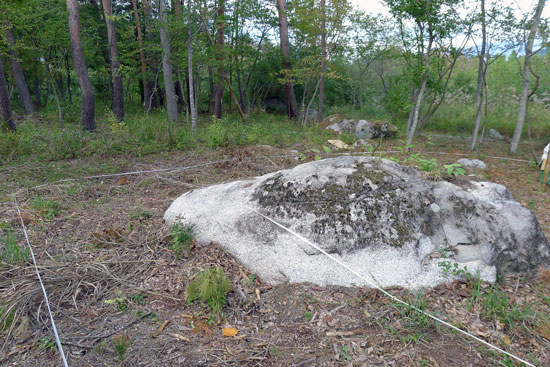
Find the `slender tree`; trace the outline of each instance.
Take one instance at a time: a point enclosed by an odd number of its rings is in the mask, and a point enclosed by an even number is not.
[[[533,48],[534,40],[538,30],[543,9],[545,4],[545,0],[539,0],[532,19],[525,49],[523,72],[522,90],[520,95],[518,117],[511,143],[510,154],[516,154],[522,132],[528,106],[528,101],[530,78],[530,68],[531,58],[533,54]]]
[[[172,72],[172,65],[170,57],[170,47],[166,21],[167,21],[166,14],[166,0],[160,0],[159,13],[161,22],[160,29],[160,35],[162,51],[162,58],[164,82],[166,99],[166,106],[168,118],[169,120],[174,122],[178,120],[178,112],[176,95]]]
[[[11,66],[12,73],[14,77],[19,96],[25,112],[25,114],[29,115],[33,113],[35,109],[27,84],[26,80],[19,58],[16,48],[16,44],[13,32],[11,25],[7,25],[6,32],[6,38],[9,52],[10,56]]]
[[[140,57],[141,69],[141,75],[143,86],[143,96],[144,106],[147,112],[150,110],[151,96],[150,86],[149,82],[147,78],[147,65],[144,48],[143,36],[142,32],[140,19],[137,4],[137,0],[132,0],[133,9],[134,17],[136,23],[136,27]]]
[[[192,0],[188,0],[188,22],[187,33],[188,37],[187,42],[188,69],[188,88],[189,102],[191,117],[193,135],[196,135],[197,113],[197,107],[195,103],[194,83],[193,72],[193,42],[192,23],[193,5]]]
[[[286,0],[277,0],[277,6],[279,18],[280,42],[282,57],[282,67],[285,89],[285,99],[288,117],[294,119],[298,117],[298,109],[293,85],[291,79],[291,74],[292,68],[290,58],[290,47],[288,33],[288,28],[287,11]]]
[[[122,77],[120,69],[120,64],[117,46],[116,30],[112,13],[112,4],[111,0],[102,0],[103,7],[108,36],[112,87],[111,100],[111,108],[117,120],[121,122],[124,118],[124,101]]]
[[[485,76],[486,66],[485,56],[487,45],[486,14],[485,9],[485,0],[480,0],[481,10],[480,14],[481,20],[482,42],[481,50],[478,55],[478,72],[476,88],[476,114],[471,146],[470,149],[472,150],[476,149],[479,130],[481,124],[482,108],[484,97],[484,92],[486,80]]]
[[[80,84],[82,98],[81,117],[81,121],[86,130],[93,131],[96,129],[95,118],[95,100],[93,87],[85,64],[81,41],[79,17],[78,4],[78,0],[66,0],[67,8],[68,12],[69,30],[72,50],[74,67]]]
[[[323,118],[323,113],[325,94],[325,78],[327,62],[326,41],[326,15],[325,0],[321,0],[321,58],[321,73],[319,85],[319,99],[317,115],[317,121],[321,122]]]
[[[224,86],[225,72],[223,63],[224,59],[224,24],[225,4],[225,0],[219,0],[216,25],[217,31],[217,37],[218,53],[216,57],[218,64],[218,69],[217,71],[218,77],[215,95],[214,114],[217,118],[221,118],[222,114],[222,107],[224,91]]]
[[[3,119],[6,123],[9,129],[14,132],[16,131],[16,126],[12,114],[9,97],[6,80],[5,78],[3,64],[0,58],[0,112]]]

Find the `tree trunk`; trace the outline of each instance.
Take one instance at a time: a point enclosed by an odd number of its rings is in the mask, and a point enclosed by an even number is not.
[[[7,126],[11,131],[16,132],[16,126],[12,116],[12,114],[9,97],[4,71],[3,64],[0,58],[0,112],[4,121],[6,122]]]
[[[433,40],[434,36],[431,30],[429,30],[429,39],[428,44],[425,55],[424,68],[424,74],[415,99],[414,103],[413,108],[409,117],[410,129],[408,123],[407,140],[407,145],[411,144],[416,132],[418,124],[420,109],[426,88],[428,76],[428,72],[430,64],[431,50],[433,44]]]
[[[144,108],[148,111],[150,110],[151,94],[150,85],[149,81],[147,77],[147,65],[144,48],[144,43],[139,14],[137,6],[137,0],[132,0],[133,10],[137,33],[139,51],[140,55],[141,71],[143,90],[143,94]]]
[[[222,106],[224,91],[224,85],[225,73],[223,64],[224,58],[223,51],[224,53],[224,19],[225,7],[224,0],[219,0],[217,26],[216,24],[217,32],[217,43],[219,48],[218,50],[219,54],[216,58],[218,63],[217,79],[217,83],[215,95],[214,114],[217,118],[221,118],[222,114]]]
[[[277,6],[279,17],[280,41],[282,56],[282,62],[283,76],[285,83],[285,99],[288,117],[294,120],[298,115],[298,110],[293,85],[291,81],[291,71],[290,50],[288,34],[288,26],[286,0],[277,0]]]
[[[67,75],[67,93],[69,97],[69,101],[71,105],[72,103],[72,99],[71,80],[71,73],[69,59],[69,54],[68,50],[66,50],[65,55],[65,63]]]
[[[120,64],[117,47],[116,30],[112,17],[112,4],[111,0],[102,0],[103,7],[108,36],[111,74],[112,87],[111,102],[111,108],[113,113],[118,121],[122,121],[124,118],[124,105],[123,84],[120,69]]]
[[[193,72],[193,54],[192,31],[192,16],[191,16],[193,8],[192,5],[192,0],[188,0],[188,39],[187,43],[188,69],[188,90],[189,102],[191,117],[191,121],[193,136],[196,136],[197,114],[197,107],[195,103],[194,83]]]
[[[86,130],[93,131],[96,129],[95,118],[95,100],[93,87],[88,74],[84,59],[81,40],[79,19],[78,4],[78,0],[66,0],[69,16],[68,14],[70,37],[73,55],[73,61],[75,69],[80,85],[82,97],[81,121]]]
[[[511,144],[510,153],[512,154],[516,154],[521,136],[527,110],[529,89],[530,75],[530,64],[534,40],[538,29],[542,12],[545,4],[545,0],[539,0],[537,6],[532,22],[525,48],[525,58],[523,72],[523,82],[519,105],[518,117],[514,133]]]
[[[5,33],[9,52],[11,61],[11,67],[12,73],[14,77],[19,96],[24,109],[26,115],[32,114],[35,110],[32,100],[23,71],[16,48],[15,40],[11,26],[8,23]]]
[[[208,66],[208,77],[209,97],[209,112],[213,114],[214,113],[215,95],[215,90],[213,72],[213,68],[212,66]]]
[[[486,28],[485,0],[481,0],[481,12],[482,34],[482,45],[481,50],[478,56],[478,75],[476,89],[476,114],[473,133],[472,138],[471,148],[472,152],[476,148],[479,129],[481,123],[483,99],[484,93],[483,94],[484,89],[483,85],[485,78],[484,79],[485,63],[485,56],[487,39]]]
[[[166,0],[160,0],[159,8],[160,12],[159,16],[161,21],[160,30],[161,46],[163,51],[162,56],[163,71],[166,101],[166,106],[168,118],[170,121],[175,122],[178,120],[178,113],[176,96],[172,73],[172,66],[170,58],[170,49],[168,33],[166,27]]]
[[[321,122],[323,118],[323,113],[325,93],[325,80],[327,56],[326,49],[326,17],[325,0],[321,0],[321,10],[322,14],[321,29],[321,73],[319,85],[319,99],[317,115],[317,121]]]
[[[160,64],[155,61],[156,53],[150,51],[148,63],[149,63],[152,74],[155,75],[155,80],[147,79],[149,87],[148,87],[150,95],[148,105],[145,106],[147,113],[153,108],[157,108],[162,104],[161,91],[158,87],[157,81]],[[152,43],[154,39],[153,35],[153,31],[150,24],[153,20],[151,13],[151,7],[150,0],[142,0],[143,9],[144,15],[144,22],[146,33],[146,37],[148,41]]]

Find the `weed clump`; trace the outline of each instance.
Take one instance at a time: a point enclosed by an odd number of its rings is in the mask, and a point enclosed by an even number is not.
[[[20,248],[15,239],[15,237],[12,231],[10,230],[4,232],[4,235],[0,237],[0,268],[6,265],[13,265],[21,263],[27,262],[29,258],[29,249],[25,247],[26,248]]]
[[[179,259],[182,257],[188,257],[192,249],[193,243],[196,233],[196,229],[195,225],[191,224],[183,225],[178,223],[171,227],[172,240],[171,243],[171,248],[176,258]]]
[[[189,285],[187,291],[188,297],[188,301],[192,302],[196,300],[200,300],[208,304],[211,312],[218,315],[222,313],[222,309],[226,302],[225,296],[230,290],[230,285],[222,268],[218,267],[213,268],[209,268],[200,273]]]
[[[125,355],[126,351],[130,344],[130,337],[126,334],[118,334],[114,336],[112,340],[119,359],[121,362],[125,359]]]

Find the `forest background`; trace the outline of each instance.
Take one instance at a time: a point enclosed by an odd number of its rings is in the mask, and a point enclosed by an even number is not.
[[[550,55],[548,51],[548,20],[544,15],[544,0],[534,1],[528,12],[518,12],[517,2],[505,7],[501,1],[471,0],[383,0],[390,13],[374,15],[353,7],[349,0],[183,0],[84,0],[11,0],[0,3],[0,101],[4,130],[0,139],[0,155],[9,161],[28,157],[49,160],[95,155],[144,154],[175,149],[253,144],[285,145],[298,141],[313,143],[326,141],[327,134],[316,124],[329,114],[340,113],[353,117],[394,122],[409,142],[425,130],[473,136],[469,148],[475,150],[491,128],[511,138],[510,153],[515,154],[523,134],[542,139],[550,133]]]

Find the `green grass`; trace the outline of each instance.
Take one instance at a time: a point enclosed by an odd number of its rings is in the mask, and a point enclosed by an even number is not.
[[[29,258],[29,249],[26,247],[21,248],[17,243],[15,237],[12,230],[7,230],[0,232],[0,268],[6,265],[14,265],[22,263],[27,262]]]
[[[189,124],[184,122],[175,124],[168,123],[162,112],[145,116],[141,114],[129,115],[123,123],[112,122],[109,118],[98,119],[98,131],[93,133],[85,132],[77,123],[67,124],[62,128],[38,122],[28,121],[19,125],[17,133],[5,132],[0,135],[0,164],[30,158],[37,161],[56,161],[93,156],[114,157],[127,154],[137,156],[143,156],[154,153],[166,151],[223,147],[231,145],[241,146],[245,145],[262,144],[278,146],[286,146],[296,143],[322,144],[331,135],[312,124],[303,128],[281,115],[260,114],[252,115],[247,123],[242,123],[237,117],[229,116],[221,120],[203,115],[199,121],[196,138],[193,137]]]
[[[51,199],[45,199],[37,195],[31,200],[30,206],[35,210],[43,217],[47,220],[52,220],[59,215],[63,208],[61,203],[55,200]]]

